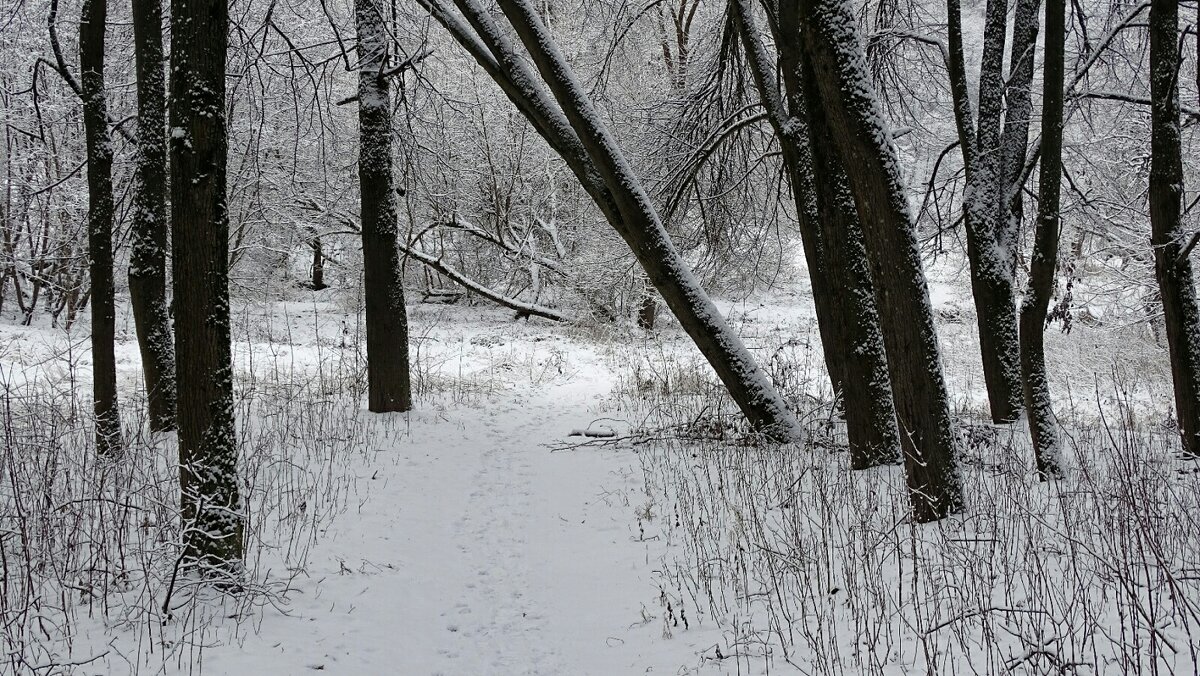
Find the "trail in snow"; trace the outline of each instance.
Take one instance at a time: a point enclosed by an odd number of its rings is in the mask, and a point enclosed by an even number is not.
[[[414,413],[408,434],[377,450],[378,461],[359,478],[372,486],[363,505],[338,518],[316,548],[283,613],[267,610],[257,630],[245,632],[241,644],[208,647],[203,658],[205,673],[297,674],[319,672],[342,674],[582,674],[689,673],[700,664],[699,652],[719,639],[715,629],[664,640],[658,610],[654,571],[659,543],[638,538],[635,513],[642,486],[636,456],[627,451],[594,450],[553,453],[545,446],[595,419],[596,381],[566,385],[518,387],[507,391],[480,409]]]

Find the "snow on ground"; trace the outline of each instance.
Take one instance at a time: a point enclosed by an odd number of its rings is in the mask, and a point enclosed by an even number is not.
[[[81,667],[81,673],[191,673],[195,661],[211,674],[565,674],[686,673],[702,661],[699,654],[720,635],[699,630],[664,642],[653,571],[661,544],[638,534],[636,515],[642,483],[636,455],[627,450],[550,450],[571,432],[604,417],[618,351],[561,337],[558,326],[512,322],[510,313],[493,309],[416,306],[412,320],[420,362],[416,387],[432,390],[411,414],[368,415],[368,447],[348,471],[354,474],[346,511],[333,519],[289,580],[286,598],[239,622],[218,622],[183,652],[150,652],[138,632],[101,620],[79,622],[69,661],[102,657]],[[309,302],[242,308],[234,352],[245,382],[267,383],[305,376],[354,357],[354,317],[334,304]],[[91,365],[85,356],[69,368],[46,356],[82,350],[83,329],[69,337],[49,329],[5,325],[1,358],[10,387],[35,372],[64,385],[74,382],[85,400]],[[122,335],[118,353],[124,390],[136,387],[138,360],[131,329]],[[259,570],[279,564],[269,552]]]
[[[603,373],[565,385],[514,386],[487,400],[485,407],[413,415],[406,435],[377,452],[369,498],[362,506],[339,518],[314,552],[284,614],[267,613],[258,631],[240,644],[206,650],[205,665],[215,673],[297,674],[316,669],[342,674],[596,674],[641,673],[649,668],[670,673],[697,660],[690,640],[659,645],[659,626],[641,626],[641,608],[657,597],[649,575],[653,543],[637,543],[630,500],[638,489],[635,459],[624,453],[551,453],[542,445],[595,418],[594,387],[603,383]]]
[[[76,621],[70,647],[59,652],[62,660],[85,662],[76,673],[191,673],[234,674],[524,674],[741,673],[788,668],[780,661],[745,664],[711,659],[729,637],[703,616],[683,622],[663,607],[674,592],[664,588],[665,536],[647,523],[651,504],[638,455],[627,446],[561,449],[570,431],[595,425],[630,426],[615,410],[614,392],[647,355],[693,353],[682,333],[669,324],[653,341],[632,332],[614,337],[537,322],[514,322],[509,312],[493,308],[416,305],[411,310],[418,410],[408,414],[350,413],[357,453],[328,464],[339,502],[295,562],[267,546],[253,565],[274,589],[289,588],[254,611],[193,628],[177,618],[161,630],[85,613]],[[289,302],[236,304],[234,353],[243,394],[298,381],[343,382],[362,374],[361,327],[352,301],[327,293]],[[1089,331],[1085,326],[1069,338],[1050,331],[1048,347],[1062,404],[1068,378],[1090,387],[1122,369],[1135,375],[1123,382],[1148,416],[1166,415],[1170,394],[1159,349],[1135,332]],[[12,389],[32,381],[76,390],[81,402],[89,399],[90,362],[86,352],[86,326],[67,334],[44,326],[18,327],[6,322],[0,330],[0,376]],[[809,371],[820,373],[820,349],[812,323],[811,302],[803,291],[721,305],[764,362],[803,361]],[[950,386],[961,409],[981,409],[982,397],[972,318],[945,320],[940,327]],[[130,319],[121,316],[117,364],[126,401],[139,387],[139,359]],[[939,309],[970,308],[969,301],[945,285],[935,285],[933,297]],[[766,353],[791,340],[790,352]]]

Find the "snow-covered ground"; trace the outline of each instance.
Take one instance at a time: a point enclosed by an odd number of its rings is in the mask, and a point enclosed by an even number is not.
[[[663,544],[638,535],[636,509],[645,500],[637,456],[629,450],[552,450],[573,431],[605,416],[621,349],[564,337],[558,326],[512,322],[510,313],[490,308],[415,306],[412,319],[418,356],[418,409],[410,414],[351,414],[360,448],[331,462],[342,476],[311,481],[312,491],[340,485],[341,502],[294,569],[281,573],[285,556],[269,549],[255,565],[272,601],[235,619],[201,611],[199,620],[173,619],[164,629],[87,611],[76,616],[69,645],[43,646],[52,652],[25,666],[82,663],[78,673],[153,673],[274,674],[565,674],[674,673],[696,667],[720,633],[696,631],[665,642],[657,609],[660,594],[652,574]],[[319,369],[336,370],[355,358],[354,316],[334,303],[310,301],[242,308],[235,350],[244,389],[312,379]],[[69,336],[45,327],[3,326],[1,379],[14,391],[28,384],[74,386],[82,402],[88,401],[89,363],[81,329]],[[124,391],[137,388],[139,361],[131,330],[124,332],[118,352]],[[157,440],[154,447],[169,456],[170,438]],[[162,589],[150,592],[161,603]]]
[[[236,307],[235,336],[252,536],[250,570],[257,590],[240,603],[169,583],[171,549],[147,536],[139,547],[148,562],[117,582],[104,600],[68,580],[67,589],[40,587],[45,609],[4,610],[24,628],[6,628],[6,650],[22,643],[24,669],[37,673],[386,674],[687,674],[821,672],[816,663],[772,647],[772,632],[783,636],[770,604],[755,616],[740,615],[739,604],[695,597],[705,544],[680,540],[692,518],[665,472],[705,462],[631,442],[624,434],[659,414],[648,409],[668,387],[684,401],[705,386],[678,381],[694,373],[697,357],[683,335],[670,324],[652,339],[632,330],[599,331],[512,320],[511,312],[486,307],[415,305],[412,309],[417,409],[409,414],[370,415],[361,409],[361,328],[351,300],[329,292],[286,302],[243,302]],[[1153,421],[1169,415],[1170,389],[1160,351],[1137,329],[1119,332],[1079,328],[1069,337],[1050,331],[1048,350],[1063,414],[1094,418],[1098,402]],[[810,302],[803,290],[722,305],[773,376],[817,396],[824,386]],[[85,326],[73,331],[0,325],[0,389],[10,393],[74,389],[76,405],[86,409],[90,398]],[[957,405],[968,416],[980,410],[982,398],[972,319],[958,320],[954,309],[971,307],[950,285],[938,285],[933,298],[947,319],[940,327],[949,380]],[[883,633],[899,642],[880,670],[949,673],[913,637],[920,626]],[[125,401],[136,396],[140,368],[130,320],[122,316],[118,359]],[[140,451],[157,454],[145,484],[170,495],[170,436],[141,442]],[[884,491],[884,504],[903,504],[902,481],[879,473],[846,491]],[[852,665],[862,629],[839,623],[827,644]],[[611,427],[624,439],[580,445],[572,430]],[[827,617],[792,617],[788,642],[817,619],[845,623],[847,615],[830,607]],[[1097,662],[1079,673],[1118,673],[1124,666]],[[841,541],[859,525],[852,521],[824,540]],[[169,617],[160,610],[168,586],[176,586]],[[747,596],[769,593],[725,579]],[[911,584],[909,577],[884,575],[887,584]],[[1163,627],[1178,651],[1178,644],[1179,627]],[[134,515],[147,533],[160,524]],[[0,487],[0,506],[15,499]],[[1020,665],[1036,674],[1037,659]]]

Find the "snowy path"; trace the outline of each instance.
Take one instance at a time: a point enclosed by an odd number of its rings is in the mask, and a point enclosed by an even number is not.
[[[338,518],[317,548],[284,616],[268,610],[257,632],[247,632],[243,646],[219,646],[205,651],[204,666],[207,673],[303,674],[318,671],[341,674],[583,674],[690,673],[699,663],[704,639],[715,643],[715,634],[701,631],[663,641],[661,620],[644,622],[643,610],[656,617],[658,593],[652,577],[658,543],[637,541],[635,512],[641,488],[636,455],[600,449],[552,454],[545,445],[598,417],[590,409],[596,385],[517,387],[480,409],[414,414],[409,434],[379,452],[377,466],[362,478],[372,484],[364,505]]]

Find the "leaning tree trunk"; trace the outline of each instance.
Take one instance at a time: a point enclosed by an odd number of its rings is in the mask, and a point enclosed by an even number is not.
[[[1047,0],[1042,115],[1042,133],[1037,222],[1028,285],[1020,315],[1021,360],[1025,403],[1039,476],[1044,480],[1061,476],[1059,434],[1050,396],[1043,345],[1045,321],[1054,284],[1060,231],[1060,197],[1062,162],[1062,139],[1064,112],[1064,86],[1065,0]]]
[[[358,163],[364,267],[368,374],[368,409],[373,412],[406,411],[412,409],[408,346],[408,329],[400,258],[397,244],[398,228],[392,170],[392,129],[390,87],[385,73],[388,38],[384,4],[378,0],[355,0],[355,11],[360,62],[359,92],[360,155]]]
[[[148,400],[149,427],[155,431],[174,430],[176,407],[175,367],[166,284],[168,221],[166,203],[167,155],[165,121],[166,110],[161,0],[132,0],[137,81],[138,114],[136,183],[133,199],[133,215],[130,238],[129,288]]]
[[[1190,258],[1184,249],[1181,204],[1184,182],[1182,167],[1179,92],[1178,88],[1179,56],[1177,43],[1178,3],[1174,0],[1151,0],[1150,19],[1150,69],[1152,106],[1151,146],[1152,154],[1149,187],[1150,215],[1157,281],[1161,294],[1173,378],[1179,429],[1185,454],[1192,457],[1200,456],[1200,313],[1198,309]]]
[[[754,428],[774,438],[786,440],[799,439],[803,431],[742,342],[708,298],[668,236],[639,181],[571,69],[531,6],[524,2],[504,2],[502,6],[558,103],[557,108],[502,30],[474,0],[455,0],[472,27],[468,27],[433,0],[419,0],[490,75],[555,151],[561,155],[611,225],[628,244],[670,310],[712,366],[734,400]]]
[[[122,450],[121,430],[116,387],[115,352],[115,312],[112,229],[114,209],[112,189],[112,169],[113,157],[108,125],[104,78],[107,1],[103,0],[84,0],[81,15],[79,36],[82,98],[88,163],[88,248],[90,268],[94,406],[95,414],[95,436],[97,452],[104,456],[118,456]]]
[[[1022,409],[1017,321],[1013,278],[1016,241],[1008,229],[1007,207],[1001,138],[1004,86],[1003,70],[1007,3],[1003,0],[987,0],[983,54],[980,71],[978,124],[974,152],[964,146],[963,151],[973,155],[967,163],[967,188],[964,197],[967,247],[985,382],[993,422],[1009,422],[1018,418]]]
[[[774,76],[775,68],[758,33],[748,0],[732,0],[729,8],[742,40],[755,83],[781,147],[792,190],[809,271],[818,324],[831,381],[843,400],[852,469],[860,469],[900,461],[900,441],[886,360],[862,234],[843,166],[821,141],[828,132],[820,107],[808,105],[810,83],[805,83],[803,54],[799,47],[800,32],[794,12],[780,15],[775,42],[787,105]]]
[[[238,448],[235,429],[228,274],[229,225],[226,198],[227,137],[225,109],[225,70],[228,41],[228,16],[226,0],[172,0],[169,111],[172,244],[178,398],[178,428],[182,514],[184,525],[184,559],[206,573],[237,574],[243,555],[244,517],[238,483]]]
[[[852,8],[846,0],[782,0],[797,3],[804,32],[804,47],[810,58],[817,87],[812,104],[826,110],[832,144],[846,168],[870,258],[876,298],[901,431],[913,518],[920,522],[935,521],[963,508],[963,499],[956,463],[956,442],[927,285],[894,147],[871,83]]]

